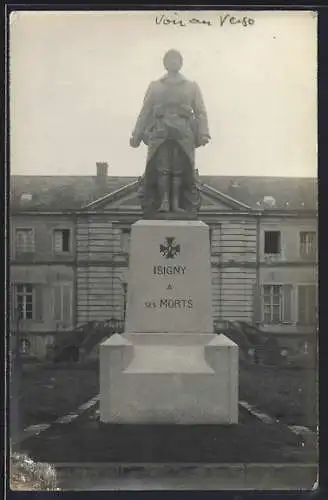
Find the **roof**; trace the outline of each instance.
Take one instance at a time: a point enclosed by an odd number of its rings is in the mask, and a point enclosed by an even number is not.
[[[136,181],[139,177],[121,177],[109,176],[100,178],[96,176],[35,176],[15,175],[10,178],[10,198],[11,208],[15,210],[71,210],[78,209],[108,194]],[[200,176],[200,182],[240,202],[257,209],[316,210],[317,206],[317,179],[313,178],[234,176]]]

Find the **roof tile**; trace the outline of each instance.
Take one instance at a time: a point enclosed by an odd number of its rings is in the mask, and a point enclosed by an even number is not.
[[[102,178],[100,183],[97,176],[33,176],[15,175],[11,177],[10,194],[11,209],[30,210],[40,209],[55,210],[73,210],[81,207],[136,180],[138,177],[121,177],[107,176],[107,182]],[[209,186],[233,198],[254,208],[277,209],[317,209],[317,182],[315,178],[270,177],[208,176],[200,176],[200,182]],[[272,197],[275,201],[272,207],[265,201],[265,197]],[[26,196],[21,196],[25,194],[32,194],[32,199],[28,201]]]

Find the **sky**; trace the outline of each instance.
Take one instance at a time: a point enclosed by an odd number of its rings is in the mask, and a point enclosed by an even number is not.
[[[60,12],[15,12],[10,17],[10,120],[11,174],[38,175],[96,175],[96,162],[108,162],[110,175],[140,176],[145,168],[146,145],[134,150],[128,145],[148,84],[164,74],[162,59],[165,52],[172,48],[180,50],[184,59],[183,74],[200,85],[208,116],[212,142],[196,151],[196,165],[201,175],[280,176],[314,177],[317,173],[317,64],[316,15],[308,11],[227,11]],[[249,20],[247,26],[231,21],[232,16]],[[191,23],[194,18],[208,23]],[[163,24],[164,19],[176,22]]]

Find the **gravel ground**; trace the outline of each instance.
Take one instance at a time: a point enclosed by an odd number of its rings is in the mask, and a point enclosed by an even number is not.
[[[250,463],[290,463],[294,462],[309,463],[316,461],[316,452],[313,445],[303,442],[302,438],[294,434],[284,425],[275,423],[270,425],[263,423],[241,407],[239,425],[132,425],[100,424],[96,417],[95,410],[84,413],[80,418],[67,425],[57,424],[39,435],[28,439],[21,444],[22,450],[35,460],[53,463],[93,463],[115,462],[124,463],[182,463],[190,462],[223,463],[233,462]]]

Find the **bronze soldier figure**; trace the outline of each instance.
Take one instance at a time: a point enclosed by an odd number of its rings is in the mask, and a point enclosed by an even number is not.
[[[130,140],[130,145],[135,148],[139,146],[142,140],[148,147],[148,152],[145,172],[140,181],[140,190],[141,204],[145,215],[149,218],[159,217],[161,213],[164,219],[169,212],[180,214],[183,219],[183,214],[196,214],[200,204],[200,199],[197,183],[197,172],[195,168],[195,148],[206,145],[210,139],[206,111],[201,92],[197,84],[184,77],[180,72],[183,62],[182,54],[175,50],[168,50],[163,59],[164,66],[167,72],[163,77],[150,83],[145,96],[142,108]]]

